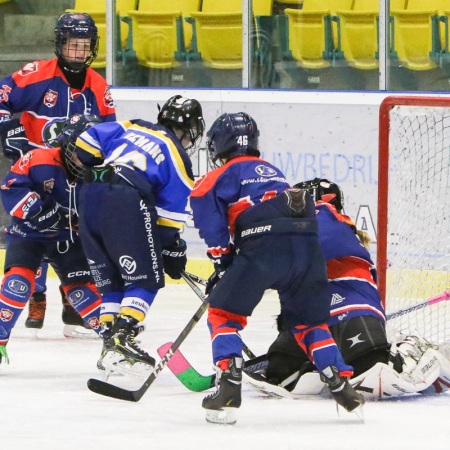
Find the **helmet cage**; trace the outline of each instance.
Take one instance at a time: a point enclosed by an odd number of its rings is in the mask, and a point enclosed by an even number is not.
[[[330,181],[326,179],[316,178],[315,179],[302,182],[295,184],[294,187],[307,190],[311,195],[316,202],[321,201],[329,203],[333,205],[340,214],[344,208],[344,199],[343,192],[337,184]]]
[[[55,29],[55,53],[64,68],[73,72],[80,72],[89,67],[97,56],[99,42],[98,31],[94,21],[88,14],[82,13],[65,13],[58,20]],[[63,55],[63,48],[69,38],[73,38],[90,39],[90,51],[88,56],[84,62],[72,62],[65,59]]]
[[[74,160],[74,155],[76,155],[76,141],[79,135],[97,123],[101,123],[100,118],[94,115],[87,115],[75,114],[69,118],[63,127],[59,138],[61,145],[63,163],[70,175],[76,178],[82,178],[85,173],[85,168],[78,165]]]

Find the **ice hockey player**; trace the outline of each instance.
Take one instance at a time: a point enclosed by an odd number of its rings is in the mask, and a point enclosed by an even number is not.
[[[155,364],[155,359],[139,347],[135,338],[141,330],[140,324],[144,319],[159,289],[165,286],[164,272],[174,279],[179,279],[186,264],[186,243],[180,236],[180,231],[188,217],[187,203],[194,181],[189,154],[195,152],[203,134],[205,127],[200,104],[195,100],[176,95],[170,98],[159,111],[157,124],[138,119],[134,120],[101,124],[81,135],[77,141],[77,156],[87,168],[104,164],[92,170],[92,182],[85,185],[81,193],[80,214],[80,234],[96,284],[102,295],[101,321],[104,344],[98,367],[111,371],[146,377]]]
[[[90,67],[98,52],[98,33],[94,20],[87,13],[64,13],[58,18],[55,29],[55,59],[30,62],[18,71],[0,81],[0,139],[3,145],[3,153],[13,163],[31,148],[50,148],[52,142],[57,146],[56,138],[59,134],[67,118],[74,114],[91,114],[99,116],[103,121],[115,120],[115,110],[109,87],[103,77]],[[29,302],[29,315],[25,324],[28,328],[38,329],[43,327],[46,307],[46,279],[48,264],[44,262],[38,272],[35,292]],[[63,307],[62,316],[65,335],[77,337],[75,325],[82,325],[83,321],[61,292]],[[20,120],[12,116],[22,112]]]
[[[431,344],[419,336],[402,336],[394,343],[388,344],[385,327],[385,316],[376,282],[376,271],[368,250],[369,239],[367,234],[357,229],[351,218],[343,213],[344,197],[338,185],[326,179],[316,178],[294,186],[308,190],[316,202],[316,215],[319,226],[319,239],[326,261],[329,284],[330,330],[340,349],[345,362],[355,369],[350,383],[367,397],[397,396],[426,390],[440,377],[442,365],[442,387],[450,380],[450,362]],[[248,363],[245,371],[249,385],[272,396],[287,397],[294,395],[320,393],[324,386],[316,369],[303,350],[299,348],[283,316],[278,317],[279,334],[266,355]]]
[[[97,116],[76,114],[69,118],[63,128],[59,139],[61,147],[49,149],[35,149],[28,152],[14,164],[2,183],[0,193],[5,210],[12,216],[12,223],[7,229],[4,275],[0,289],[0,355],[7,360],[6,345],[10,339],[11,332],[34,290],[36,272],[43,258],[47,258],[57,274],[67,298],[85,321],[96,331],[100,332],[99,319],[101,298],[90,276],[89,267],[76,231],[77,225],[77,206],[83,168],[74,154],[74,139],[84,130],[100,122]]]
[[[235,411],[241,406],[242,357],[243,344],[239,333],[247,324],[247,317],[251,315],[266,290],[271,288],[278,291],[282,312],[298,346],[304,350],[319,369],[335,400],[348,411],[360,411],[365,399],[351,387],[347,380],[353,373],[352,367],[345,364],[328,328],[329,308],[325,262],[319,245],[313,200],[306,190],[290,188],[283,174],[278,168],[260,158],[258,129],[255,120],[247,114],[241,113],[222,114],[213,124],[207,134],[207,144],[210,160],[219,167],[208,173],[197,182],[191,196],[194,223],[208,247],[207,253],[214,265],[215,271],[208,281],[206,291],[209,295],[208,324],[211,333],[213,357],[218,383],[216,392],[204,398],[202,406],[206,411],[206,418],[208,422],[232,424],[236,422]]]

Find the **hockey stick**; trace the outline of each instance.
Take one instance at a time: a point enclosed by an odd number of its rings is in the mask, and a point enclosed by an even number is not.
[[[122,400],[135,402],[139,401],[163,369],[168,363],[176,351],[187,337],[206,311],[208,307],[207,297],[203,296],[202,304],[194,314],[174,342],[170,347],[144,383],[140,388],[134,391],[122,388],[97,379],[89,379],[87,383],[88,388],[93,392],[102,395]],[[203,293],[200,290],[184,271],[180,274],[186,282],[198,295]]]
[[[187,388],[192,391],[199,392],[206,390],[214,386],[215,384],[216,375],[214,374],[205,376],[199,373],[189,362],[181,352],[178,349],[173,355],[171,359],[168,363],[168,367],[181,383]],[[206,296],[199,288],[191,283],[188,283],[202,302],[206,301]],[[256,357],[254,353],[243,343],[243,351],[250,360],[254,360]],[[189,278],[193,281],[206,285],[206,280],[192,274],[188,273]],[[170,341],[157,349],[158,353],[161,357],[171,345]]]
[[[196,280],[201,280],[201,278],[199,277],[194,276],[190,274],[185,274],[187,275],[191,278],[190,283],[187,284],[191,287],[202,302],[206,301],[207,297],[192,281],[195,281],[194,277],[198,279]],[[246,355],[249,359],[253,359],[257,356],[243,343],[243,350]]]
[[[206,286],[207,284],[207,280],[194,274],[187,272],[186,273],[191,279],[193,281],[196,283],[201,284],[199,285]]]
[[[430,305],[438,303],[442,301],[450,300],[450,290],[448,289],[442,293],[432,297],[425,301],[411,307],[401,310],[399,310],[386,316],[387,320],[390,320],[404,315],[424,308]]]

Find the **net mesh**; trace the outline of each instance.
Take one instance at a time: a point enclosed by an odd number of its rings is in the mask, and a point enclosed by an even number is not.
[[[450,269],[450,107],[394,106],[390,111],[389,143],[387,267],[386,312],[388,316],[394,312],[411,309],[419,304],[415,311],[397,315],[398,317],[388,320],[387,335],[392,339],[397,332],[412,334],[417,333],[437,344],[450,340],[450,299],[420,308],[423,302],[430,298],[443,293],[449,289]]]

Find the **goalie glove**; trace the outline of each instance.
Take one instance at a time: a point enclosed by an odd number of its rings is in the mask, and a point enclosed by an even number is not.
[[[0,122],[0,139],[2,144],[3,154],[14,163],[24,155],[29,149],[28,142],[23,125],[20,123],[19,119],[14,118],[5,122]]]
[[[66,213],[59,203],[57,203],[54,199],[50,198],[45,201],[41,207],[39,212],[35,214],[28,219],[31,224],[37,228],[42,232],[51,231],[55,232],[56,231],[67,227],[69,223],[68,217]]]
[[[163,261],[164,265],[164,271],[173,279],[181,279],[181,272],[185,270],[186,265],[187,261],[186,253],[187,247],[186,243],[183,239],[179,239],[179,241],[174,245],[170,247],[163,249],[162,254]]]
[[[423,356],[429,349],[433,349],[433,345],[428,342],[424,339],[413,335],[406,337],[400,341],[393,343],[390,350],[389,365],[406,380],[412,382],[418,382],[422,381],[422,375],[420,375],[420,370],[418,370],[421,365]]]

